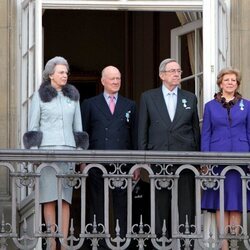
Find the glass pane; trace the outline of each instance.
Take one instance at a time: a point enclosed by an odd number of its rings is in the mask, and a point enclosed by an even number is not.
[[[29,14],[28,15],[28,10],[27,8],[23,10],[21,22],[22,28],[22,36],[21,34],[22,40],[22,47],[21,45],[22,50],[22,54],[23,56],[26,52],[27,54],[28,48],[28,32],[29,34],[28,30],[29,26],[28,20]]]
[[[181,83],[181,88],[185,90],[189,91],[193,93],[195,93],[195,81],[194,76],[193,78],[186,80],[184,79]]]
[[[182,78],[189,77],[187,76],[193,75],[193,73],[190,62],[190,52],[191,54],[191,58],[193,58],[193,52],[191,51],[189,51],[187,36],[186,34],[181,36],[180,37],[180,44],[181,62],[181,67],[183,71]]]
[[[34,45],[35,41],[35,3],[33,2],[32,1],[29,5],[29,35],[30,33],[29,38],[29,47],[32,47]]]
[[[34,68],[34,63],[35,65],[34,61],[35,57],[34,59],[34,47],[32,48],[31,49],[29,53],[29,60],[28,71],[28,75],[29,75],[27,84],[28,92],[28,97],[29,99],[32,94],[33,94],[34,90],[35,73]]]
[[[22,59],[22,67],[21,80],[21,84],[22,100],[21,98],[22,104],[27,100],[27,91],[28,75],[28,58],[27,53]]]

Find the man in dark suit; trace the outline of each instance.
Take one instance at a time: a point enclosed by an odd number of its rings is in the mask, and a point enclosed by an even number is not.
[[[82,112],[83,128],[89,135],[89,149],[102,150],[130,150],[137,149],[137,135],[136,112],[136,107],[135,102],[124,97],[118,93],[121,86],[121,75],[119,70],[113,66],[108,66],[102,70],[101,82],[104,87],[104,92],[96,96],[84,101],[81,108]],[[89,173],[89,179],[91,199],[92,209],[91,213],[96,215],[97,223],[104,223],[104,181],[102,177],[102,172],[96,168],[93,168]],[[126,189],[115,188],[112,192],[114,216],[115,220],[119,218],[120,234],[122,238],[126,235],[127,215],[127,193]],[[139,178],[139,171],[135,171],[134,176],[135,181]],[[113,171],[110,166],[106,166],[106,168]]]
[[[181,69],[179,64],[173,59],[166,59],[159,65],[159,76],[162,81],[162,86],[158,88],[147,91],[142,94],[140,102],[138,136],[138,148],[141,150],[155,150],[178,151],[198,151],[200,146],[200,134],[199,121],[197,109],[197,99],[195,95],[190,92],[183,90],[178,87],[181,80]],[[190,171],[186,170],[181,175],[179,181],[178,190],[179,224],[185,224],[185,218],[187,213],[190,223],[194,224],[195,208],[195,183],[194,176]],[[168,232],[168,236],[171,236],[171,191],[166,189],[156,190],[156,233],[159,237],[162,233],[163,219],[166,219]],[[155,170],[156,166],[152,166]]]

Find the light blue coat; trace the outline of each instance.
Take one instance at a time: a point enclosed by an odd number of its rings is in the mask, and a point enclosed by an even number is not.
[[[66,96],[62,92],[58,92],[57,96],[48,102],[43,102],[40,97],[38,91],[33,95],[29,117],[29,131],[38,131],[42,132],[42,141],[40,146],[65,146],[76,147],[74,132],[82,131],[82,127],[81,116],[80,110],[79,101],[75,101]]]

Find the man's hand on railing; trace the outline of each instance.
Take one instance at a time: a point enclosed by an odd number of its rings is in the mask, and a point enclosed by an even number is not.
[[[133,174],[133,180],[136,181],[140,179],[140,169],[139,168],[135,170]]]
[[[201,165],[200,168],[200,174],[206,175],[208,172],[208,165]]]
[[[87,165],[86,163],[81,163],[79,166],[80,172],[82,173]]]

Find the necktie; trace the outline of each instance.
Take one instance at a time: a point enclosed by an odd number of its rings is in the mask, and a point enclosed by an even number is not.
[[[111,95],[109,97],[109,107],[112,114],[114,113],[115,107],[115,97]]]
[[[174,93],[168,93],[168,99],[167,104],[168,112],[171,120],[172,122],[175,114],[175,108],[176,110],[174,98]]]

